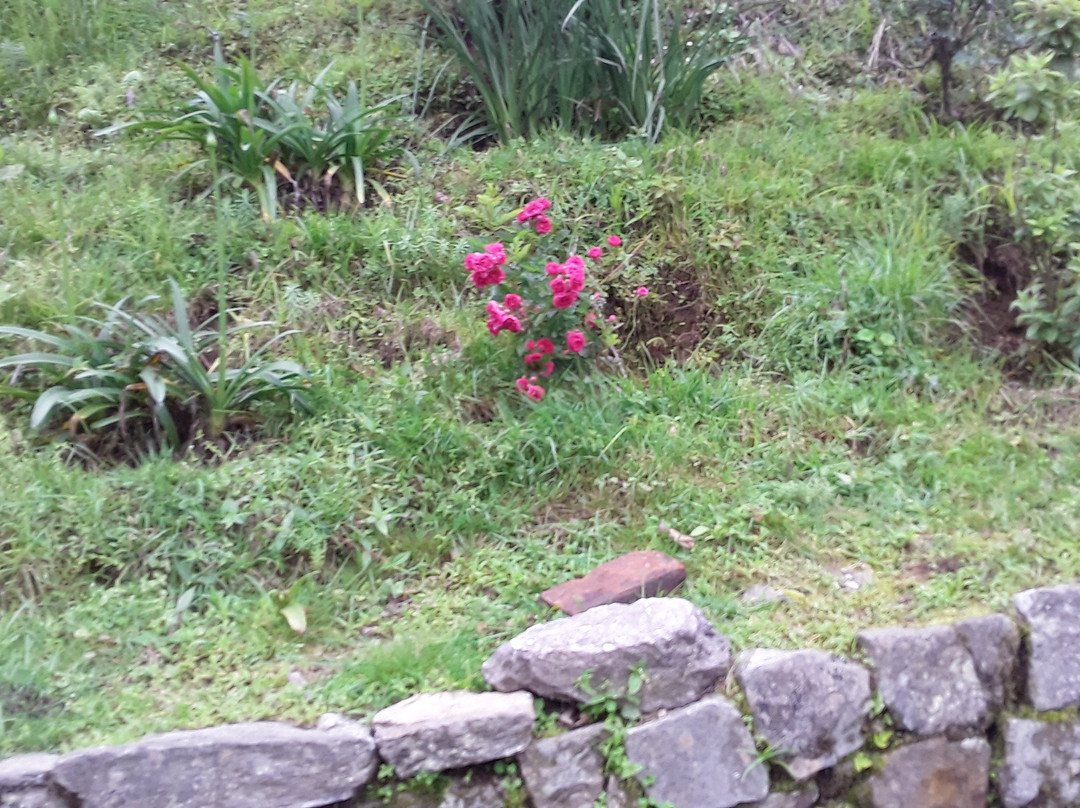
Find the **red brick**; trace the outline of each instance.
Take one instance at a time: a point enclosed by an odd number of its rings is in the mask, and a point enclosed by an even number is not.
[[[686,579],[685,564],[658,551],[646,550],[628,553],[595,568],[583,577],[555,586],[541,593],[540,598],[545,604],[558,608],[571,616],[596,606],[613,603],[630,603],[642,597],[650,597],[671,592]]]

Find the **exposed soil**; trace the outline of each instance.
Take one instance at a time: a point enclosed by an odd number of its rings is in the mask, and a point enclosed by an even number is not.
[[[1034,369],[1033,361],[1037,355],[1037,348],[1025,338],[1023,327],[1018,324],[1012,306],[1019,290],[1024,288],[1031,280],[1031,260],[1018,245],[1005,240],[990,247],[984,244],[962,244],[958,251],[959,257],[977,270],[985,280],[984,288],[972,298],[965,312],[967,322],[976,341],[990,355],[1004,358],[1004,372],[1011,376],[1029,376]]]
[[[614,314],[628,326],[629,330],[622,335],[624,344],[657,363],[671,357],[681,362],[689,359],[723,319],[709,304],[699,279],[691,267],[668,268],[648,297],[638,302],[609,296],[609,313]]]

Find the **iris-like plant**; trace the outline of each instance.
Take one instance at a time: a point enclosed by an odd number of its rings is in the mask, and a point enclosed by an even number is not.
[[[389,113],[395,98],[370,107],[363,102],[354,82],[349,84],[343,98],[338,98],[323,85],[329,66],[303,91],[298,82],[281,89],[279,79],[268,84],[260,78],[251,62],[241,57],[235,67],[225,64],[220,45],[216,43],[212,79],[205,80],[189,67],[183,68],[196,87],[196,95],[183,105],[180,115],[162,110],[141,121],[121,124],[99,131],[100,136],[128,129],[149,134],[154,141],[191,141],[205,152],[214,147],[218,168],[255,190],[264,218],[274,218],[278,210],[278,178],[292,186],[296,200],[317,191],[325,196],[336,175],[343,174],[351,196],[363,204],[366,183],[375,185],[383,196],[386,192],[368,176],[373,165],[398,157],[403,150],[390,142],[397,130]],[[208,156],[188,166],[186,171],[207,164]]]
[[[29,423],[34,430],[63,429],[74,435],[90,433],[97,436],[116,429],[124,443],[149,445],[131,447],[179,449],[201,435],[211,441],[218,440],[234,421],[250,419],[250,406],[262,400],[285,398],[293,408],[308,409],[305,393],[310,383],[305,369],[297,363],[285,360],[266,361],[269,350],[295,331],[282,332],[253,350],[243,349],[235,366],[229,367],[229,355],[219,352],[222,332],[227,339],[245,331],[270,325],[264,321],[220,327],[220,318],[228,318],[232,312],[220,312],[193,327],[189,322],[188,306],[178,286],[172,282],[172,319],[129,311],[125,302],[102,306],[104,318],[80,317],[77,323],[64,325],[55,333],[17,327],[0,327],[0,335],[42,344],[50,350],[14,354],[0,359],[0,368],[13,368],[15,374],[3,390],[36,397]]]
[[[655,142],[667,122],[687,124],[697,112],[706,80],[720,67],[736,40],[723,9],[699,13],[692,25],[680,9],[663,9],[659,0],[501,0],[422,0],[433,21],[433,39],[454,56],[479,90],[491,130],[502,140],[532,136],[553,127],[615,137],[637,132]]]

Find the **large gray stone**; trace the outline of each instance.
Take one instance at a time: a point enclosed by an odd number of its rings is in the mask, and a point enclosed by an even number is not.
[[[1027,678],[1028,698],[1037,710],[1050,710],[1080,704],[1080,585],[1063,585],[1054,587],[1028,590],[1014,596],[1014,605],[1030,628]]]
[[[783,754],[780,758],[795,780],[803,780],[832,765],[864,744],[864,728],[869,715],[871,693],[869,672],[860,665],[817,650],[784,651],[757,649],[740,654],[735,671],[754,717],[754,731]]]
[[[991,750],[984,738],[973,738],[952,742],[938,737],[900,747],[889,754],[882,772],[870,780],[870,802],[873,808],[986,808]]]
[[[598,724],[533,742],[518,758],[520,771],[535,808],[591,808],[605,789],[604,760],[597,747],[607,734],[603,726]]]
[[[994,711],[999,710],[1016,696],[1020,638],[1016,624],[1004,614],[991,614],[958,621],[955,626],[961,640],[971,655],[976,671],[988,700],[989,705]]]
[[[59,756],[40,753],[33,753],[0,760],[0,808],[64,808],[64,803],[56,796],[50,793],[48,789],[49,778]]]
[[[55,783],[78,799],[80,808],[311,808],[351,798],[372,776],[377,763],[371,733],[361,726],[331,730],[304,730],[278,723],[260,722],[154,735],[127,745],[80,750],[63,757],[52,770]]]
[[[920,629],[890,628],[864,630],[857,635],[860,644],[874,663],[878,688],[890,713],[900,728],[925,736],[929,736],[953,731],[982,730],[989,722],[989,703],[970,654],[953,626],[932,626]]]
[[[771,794],[762,801],[744,805],[743,808],[812,808],[817,804],[819,797],[819,790],[815,784],[811,783],[795,791]]]
[[[373,717],[372,724],[379,753],[401,778],[408,778],[422,771],[436,772],[510,757],[524,750],[530,742],[535,716],[532,695],[523,691],[512,693],[475,693],[458,691],[417,695],[382,710]]]
[[[768,794],[769,780],[767,768],[758,758],[754,743],[737,709],[721,696],[711,696],[687,707],[671,711],[659,719],[631,729],[627,732],[626,749],[628,760],[643,767],[637,776],[644,786],[649,797],[660,803],[669,802],[676,808],[729,808],[740,803],[764,799]]]
[[[616,604],[596,607],[585,612],[532,627],[498,648],[482,667],[484,677],[497,691],[524,689],[548,698],[585,702],[591,695],[577,685],[584,674],[589,673],[592,691],[623,695],[631,669],[642,665],[647,679],[636,697],[643,712],[683,706],[711,692],[728,671],[731,663],[730,642],[715,630],[701,612],[689,602],[678,598],[649,598],[628,605]]]
[[[1023,719],[1009,719],[1005,734],[1005,758],[1000,777],[1000,791],[1004,808],[1074,808],[1080,805],[1080,721],[1052,723]]]

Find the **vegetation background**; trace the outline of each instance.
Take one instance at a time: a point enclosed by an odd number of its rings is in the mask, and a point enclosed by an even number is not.
[[[21,360],[5,366],[0,410],[0,754],[126,741],[151,731],[264,718],[309,722],[326,710],[364,714],[421,689],[482,687],[479,664],[496,645],[545,615],[536,593],[630,549],[659,548],[687,562],[686,595],[740,648],[813,646],[853,654],[853,632],[868,625],[929,622],[1006,607],[1014,591],[1075,578],[1080,521],[1075,260],[1080,199],[1073,163],[1080,151],[1067,43],[1040,57],[1031,28],[977,15],[969,29],[943,30],[934,10],[852,0],[752,4],[716,12],[715,65],[702,60],[701,92],[661,119],[654,74],[612,70],[624,105],[597,108],[594,84],[566,108],[567,87],[541,92],[533,115],[491,112],[536,66],[486,90],[470,61],[499,43],[435,44],[456,20],[431,0],[248,0],[0,0],[0,322],[99,348],[110,305],[143,312],[162,333],[111,347],[98,410],[58,401],[29,427],[46,378]],[[516,352],[488,336],[461,260],[475,240],[493,240],[504,217],[543,195],[583,245],[619,231],[636,259],[611,280],[625,370],[569,371],[537,405],[512,390]],[[221,398],[218,435],[194,404],[178,409],[171,392],[185,385],[217,395],[221,355],[266,402]],[[206,340],[181,355],[189,375],[144,374],[186,318]],[[117,438],[117,404],[140,385],[146,409],[140,432]],[[643,5],[669,28],[693,35],[708,9]],[[949,109],[943,107],[940,39],[951,42]],[[657,528],[662,521],[697,539],[692,552],[675,547]],[[0,335],[6,355],[35,349],[27,331]],[[740,595],[758,583],[784,596],[757,603]],[[324,160],[309,150],[334,130],[340,143]],[[675,44],[655,38],[643,63],[652,65]],[[617,290],[641,285],[653,291],[633,307]],[[217,100],[189,107],[199,82]],[[57,379],[93,365],[80,354]],[[243,172],[250,147],[265,155]]]

